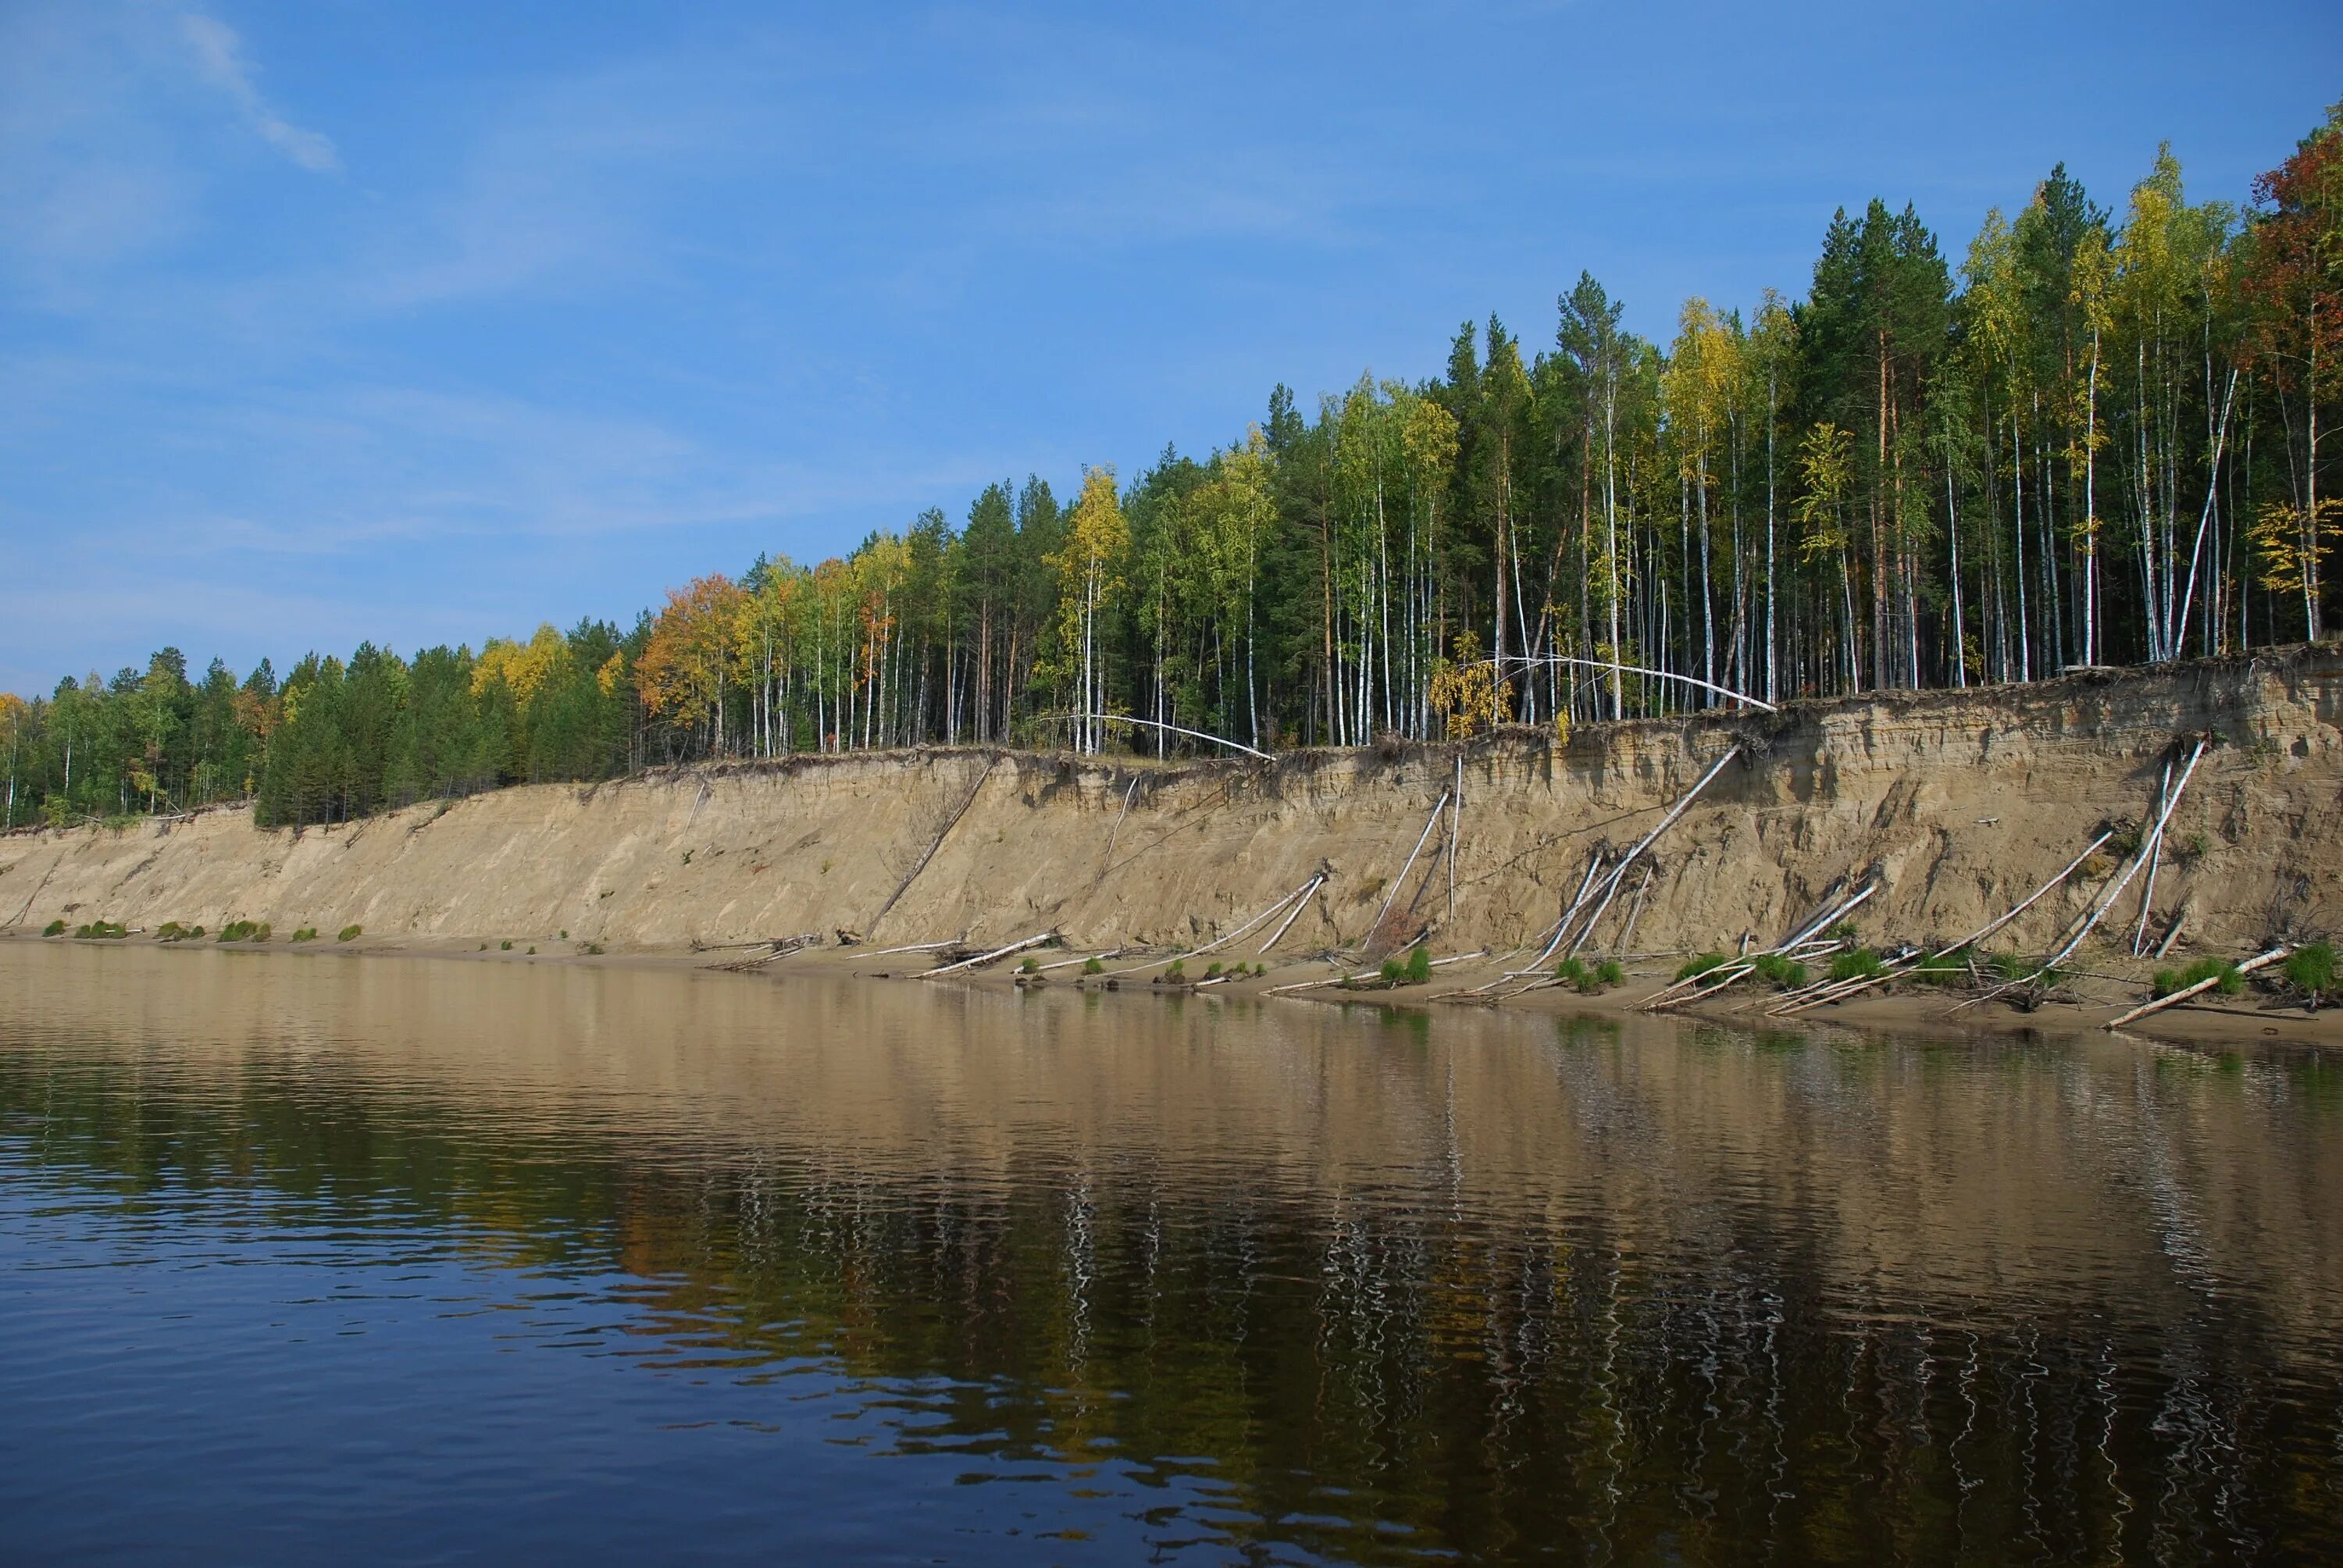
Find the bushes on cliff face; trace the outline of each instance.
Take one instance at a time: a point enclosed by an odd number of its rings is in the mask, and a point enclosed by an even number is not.
[[[2336,951],[2332,945],[2324,942],[2306,944],[2298,948],[2283,962],[2282,974],[2287,984],[2314,1008],[2323,1005],[2336,994]]]

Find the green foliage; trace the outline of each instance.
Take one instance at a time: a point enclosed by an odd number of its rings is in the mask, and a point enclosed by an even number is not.
[[[2160,970],[2154,976],[2152,990],[2155,998],[2166,997],[2209,980],[2217,980],[2217,992],[2223,995],[2237,995],[2244,990],[2245,979],[2238,971],[2238,966],[2232,960],[2207,957],[2177,970]]]
[[[1758,975],[1778,990],[1797,990],[1808,982],[1808,971],[1804,964],[1780,954],[1767,953],[1759,955],[1753,960],[1753,967]]]
[[[1029,956],[1022,960],[1020,966],[1020,972],[1029,974],[1038,972],[1040,967],[1038,959]]]
[[[601,956],[605,950],[602,945],[597,942],[588,941],[585,943],[582,951],[588,956]]]
[[[56,937],[63,934],[67,930],[67,923],[62,919],[55,919],[43,929],[42,935],[45,937]]]
[[[304,926],[296,930],[288,940],[294,943],[301,943],[317,940],[318,934],[316,928]]]
[[[510,951],[515,944],[509,940],[502,940],[500,943],[500,950]]]
[[[1410,951],[1405,967],[1405,978],[1410,984],[1424,984],[1430,980],[1432,964],[1427,948],[1420,943]]]
[[[1905,971],[1905,977],[1919,983],[1934,986],[1956,985],[1966,982],[1971,977],[1968,966],[1956,956],[1932,954],[1919,959]]]
[[[1081,973],[1086,976],[1095,976],[1102,973],[1104,967],[1101,960],[1095,957],[1091,957],[1085,960],[1081,967]]]
[[[1834,955],[1829,969],[1829,978],[1835,982],[1876,977],[1884,971],[1884,963],[1876,953],[1867,948],[1859,948]]]
[[[1209,966],[1206,974],[1207,979],[1218,978],[1223,971],[1223,964],[1216,960]]]
[[[1674,980],[1679,982],[1704,974],[1730,961],[1728,955],[1719,952],[1705,952],[1687,960],[1675,973]]]
[[[126,927],[120,923],[100,920],[75,927],[73,934],[77,940],[122,940],[128,935]]]
[[[349,942],[364,933],[361,925],[354,923],[345,927],[337,933],[337,940],[340,942]]]
[[[1598,994],[1609,987],[1623,983],[1624,977],[1623,967],[1614,960],[1605,960],[1591,965],[1574,956],[1564,960],[1555,967],[1554,976],[1557,980],[1572,987],[1582,994]]]
[[[169,943],[201,938],[205,933],[201,925],[188,926],[174,920],[166,922],[156,930],[156,938],[158,941]]]
[[[1386,958],[1381,965],[1379,972],[1381,980],[1386,984],[1394,985],[1400,983],[1405,974],[1404,967],[1401,960],[1395,958]]]
[[[238,919],[224,925],[216,940],[223,943],[246,942],[266,942],[270,939],[271,928],[267,923]]]
[[[1184,979],[1184,960],[1175,959],[1160,978],[1165,981],[1178,981]]]
[[[2336,990],[2336,953],[2333,945],[2318,942],[2301,945],[2282,962],[2281,971],[2287,984],[2314,1005],[2321,1005]]]

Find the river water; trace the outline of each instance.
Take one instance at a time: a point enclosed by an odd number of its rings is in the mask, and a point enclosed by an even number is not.
[[[9,1561],[683,1558],[779,1551],[791,1560],[1002,1563],[1514,1560],[1708,1562],[2343,1561],[2343,1062],[2307,1055],[2202,1056],[2116,1041],[1897,1039],[1047,990],[1024,996],[837,978],[0,942],[0,1542]]]

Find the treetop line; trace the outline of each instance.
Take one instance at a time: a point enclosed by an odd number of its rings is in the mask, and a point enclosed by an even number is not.
[[[1170,753],[1468,735],[1500,722],[1564,724],[1874,689],[2034,680],[2076,664],[2162,660],[2324,636],[2338,611],[2329,560],[2342,523],[2331,455],[2343,328],[2343,104],[2234,205],[2189,202],[2167,147],[2115,216],[2056,167],[2013,217],[1990,212],[1956,270],[1910,206],[1834,216],[1803,300],[1766,292],[1746,316],[1691,299],[1664,347],[1624,330],[1622,307],[1589,275],[1561,296],[1553,346],[1531,357],[1496,318],[1458,331],[1442,375],[1413,385],[1366,378],[1305,415],[1281,385],[1260,424],[1202,461],[1170,449],[1131,483],[1091,467],[1069,506],[1041,478],[987,486],[956,528],[939,509],[813,567],[761,556],[744,575],[698,578],[626,628],[603,621],[401,658],[381,648],[191,678],[178,651],[29,700],[0,694],[5,827],[173,810],[251,795],[263,822],[306,824],[518,781],[602,779],[664,761],[924,744],[1021,742]]]

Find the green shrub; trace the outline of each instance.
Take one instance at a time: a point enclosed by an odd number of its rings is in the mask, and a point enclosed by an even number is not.
[[[1804,964],[1776,952],[1758,955],[1753,961],[1753,968],[1759,976],[1778,990],[1790,990],[1804,987],[1808,982],[1808,971]]]
[[[250,940],[259,929],[256,922],[246,920],[230,920],[222,927],[216,940],[222,943],[238,942]]]
[[[354,923],[342,929],[337,934],[337,940],[340,942],[347,942],[362,935],[363,929],[361,925]]]
[[[317,940],[318,934],[315,927],[300,927],[295,931],[289,940],[296,944]]]
[[[1873,978],[1882,973],[1885,966],[1875,952],[1864,947],[1834,955],[1830,967],[1830,980],[1840,981]]]
[[[1680,982],[1708,972],[1729,961],[1727,956],[1720,952],[1706,952],[1689,959],[1676,972],[1675,980]]]
[[[1020,965],[1020,972],[1029,974],[1038,972],[1039,967],[1038,960],[1028,955]]]
[[[1399,983],[1404,972],[1403,965],[1396,958],[1388,958],[1380,965],[1379,975],[1383,983],[1395,985]]]
[[[2309,943],[2298,948],[2283,963],[2282,971],[2287,982],[2316,1006],[2335,991],[2336,954],[2332,945],[2326,943]]]
[[[2153,978],[2153,995],[2158,998],[2168,996],[2209,980],[2217,980],[2217,991],[2223,995],[2237,995],[2243,990],[2245,982],[2234,961],[2207,957],[2178,970],[2159,970]]]
[[[1427,948],[1420,943],[1411,950],[1406,964],[1405,972],[1408,982],[1413,984],[1427,983],[1431,975],[1431,961]]]
[[[533,944],[527,949],[526,956],[536,956],[538,950]]]
[[[2033,973],[2036,967],[2033,961],[2015,953],[1996,953],[1988,956],[1987,965],[2000,980],[2006,982],[2014,982],[2024,980]]]
[[[508,951],[512,950],[513,944],[511,940],[503,940],[500,943],[500,950]]]
[[[156,931],[156,940],[163,942],[175,942],[186,940],[198,933],[175,920],[165,922]]]
[[[1161,978],[1166,981],[1176,981],[1184,979],[1184,960],[1174,959]]]
[[[1850,942],[1855,941],[1857,935],[1856,927],[1851,920],[1842,920],[1822,934],[1825,940]]]
[[[1929,955],[1919,960],[1906,971],[1907,977],[1921,983],[1938,986],[1960,983],[1970,977],[1966,965],[1951,957],[1941,955]]]
[[[42,935],[45,937],[55,937],[63,934],[67,929],[66,923],[62,918],[52,920],[43,930]]]
[[[1616,961],[1606,960],[1592,967],[1574,956],[1564,960],[1555,967],[1554,975],[1558,981],[1571,986],[1582,994],[1596,995],[1607,987],[1624,981],[1624,970]]]
[[[597,942],[588,941],[584,945],[583,951],[588,956],[601,956],[605,950],[602,945]]]
[[[1092,956],[1084,962],[1081,971],[1085,976],[1095,976],[1103,972],[1103,965],[1100,959]]]
[[[558,933],[559,939],[565,940],[568,940],[568,931],[565,929],[561,929]]]
[[[77,940],[122,940],[128,935],[126,927],[119,923],[101,920],[75,927],[73,933]]]

